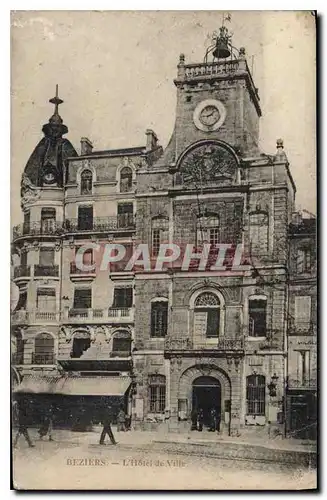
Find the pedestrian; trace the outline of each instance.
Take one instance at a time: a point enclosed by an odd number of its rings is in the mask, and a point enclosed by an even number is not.
[[[52,435],[53,427],[53,412],[51,406],[46,412],[43,419],[43,423],[38,431],[41,441],[44,436],[48,435],[49,441],[53,441]]]
[[[24,402],[20,402],[18,405],[18,431],[15,438],[13,446],[16,448],[19,437],[22,435],[24,436],[30,448],[35,446],[32,442],[29,436],[27,427],[28,419],[28,412],[27,403],[25,400]]]
[[[203,428],[204,416],[203,410],[200,407],[198,414],[198,431],[202,432]]]
[[[217,415],[217,424],[216,429],[218,433],[220,433],[220,429],[221,417],[219,412]]]
[[[100,446],[105,444],[104,442],[106,434],[108,434],[112,444],[116,445],[117,443],[114,437],[111,427],[112,420],[111,407],[108,407],[103,409],[102,423],[103,427],[100,438],[100,443],[99,441]]]
[[[120,407],[120,409],[117,418],[117,432],[122,431],[126,431],[126,425],[125,427],[126,420],[126,416],[123,407]]]
[[[197,430],[198,415],[197,410],[196,408],[193,408],[191,414],[191,431]]]
[[[217,413],[215,409],[216,408],[212,408],[210,412],[210,424],[209,431],[214,432],[216,431],[217,427]]]

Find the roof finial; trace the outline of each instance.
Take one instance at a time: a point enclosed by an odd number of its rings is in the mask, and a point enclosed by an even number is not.
[[[64,102],[63,100],[58,97],[58,84],[56,84],[56,93],[55,97],[50,99],[49,102],[55,105],[55,108],[54,115],[58,115],[58,106]]]

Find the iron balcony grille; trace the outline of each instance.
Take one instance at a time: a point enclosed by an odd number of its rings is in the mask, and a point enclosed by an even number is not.
[[[50,353],[46,354],[47,353],[44,354],[32,353],[32,364],[41,365],[51,365],[55,364],[55,355]]]
[[[34,276],[38,276],[38,277],[42,276],[57,277],[59,276],[59,266],[57,265],[40,265],[40,264],[34,266]]]
[[[317,387],[317,382],[316,378],[312,378],[294,379],[290,378],[288,381],[288,388],[294,388],[294,389],[298,388],[302,388],[307,389],[312,388],[316,389]]]
[[[135,229],[135,219],[134,214],[121,214],[121,215],[109,217],[101,217],[86,219],[66,219],[64,224],[64,228],[66,232],[92,231],[101,232],[109,232],[113,230],[126,229],[130,230]]]
[[[291,322],[289,325],[288,334],[291,335],[316,335],[317,331],[317,327],[315,323],[311,321],[309,322]]]
[[[244,341],[243,337],[238,338],[234,338],[222,337],[217,339],[217,343],[201,343],[195,342],[190,339],[173,339],[169,337],[165,339],[165,349],[168,350],[206,350],[215,350],[219,351],[236,350],[244,350]]]
[[[26,266],[20,265],[14,268],[14,278],[26,277],[30,277],[31,275],[31,266]]]
[[[13,237],[14,239],[18,238],[22,236],[50,236],[54,235],[57,236],[63,234],[63,226],[62,222],[58,222],[46,220],[47,221],[41,221],[29,223],[24,223],[17,225],[13,228]]]

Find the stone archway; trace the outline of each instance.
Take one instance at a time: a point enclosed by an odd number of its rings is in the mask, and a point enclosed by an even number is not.
[[[231,416],[230,413],[231,389],[231,382],[229,377],[225,371],[218,367],[212,364],[203,364],[190,367],[183,372],[180,378],[178,388],[178,402],[183,401],[187,407],[189,416],[194,405],[199,404],[204,404],[206,397],[210,399],[206,402],[206,412],[213,408],[219,411],[222,427],[227,427],[229,433]],[[195,398],[199,398],[197,403]],[[200,398],[201,403],[198,402]],[[200,388],[202,385],[203,389]]]

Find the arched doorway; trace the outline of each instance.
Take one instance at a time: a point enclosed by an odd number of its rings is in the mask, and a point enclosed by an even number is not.
[[[192,410],[197,410],[202,409],[204,416],[204,425],[209,427],[210,423],[210,413],[212,409],[216,410],[219,420],[221,420],[221,385],[219,381],[215,378],[210,376],[200,376],[193,381],[192,386]]]

